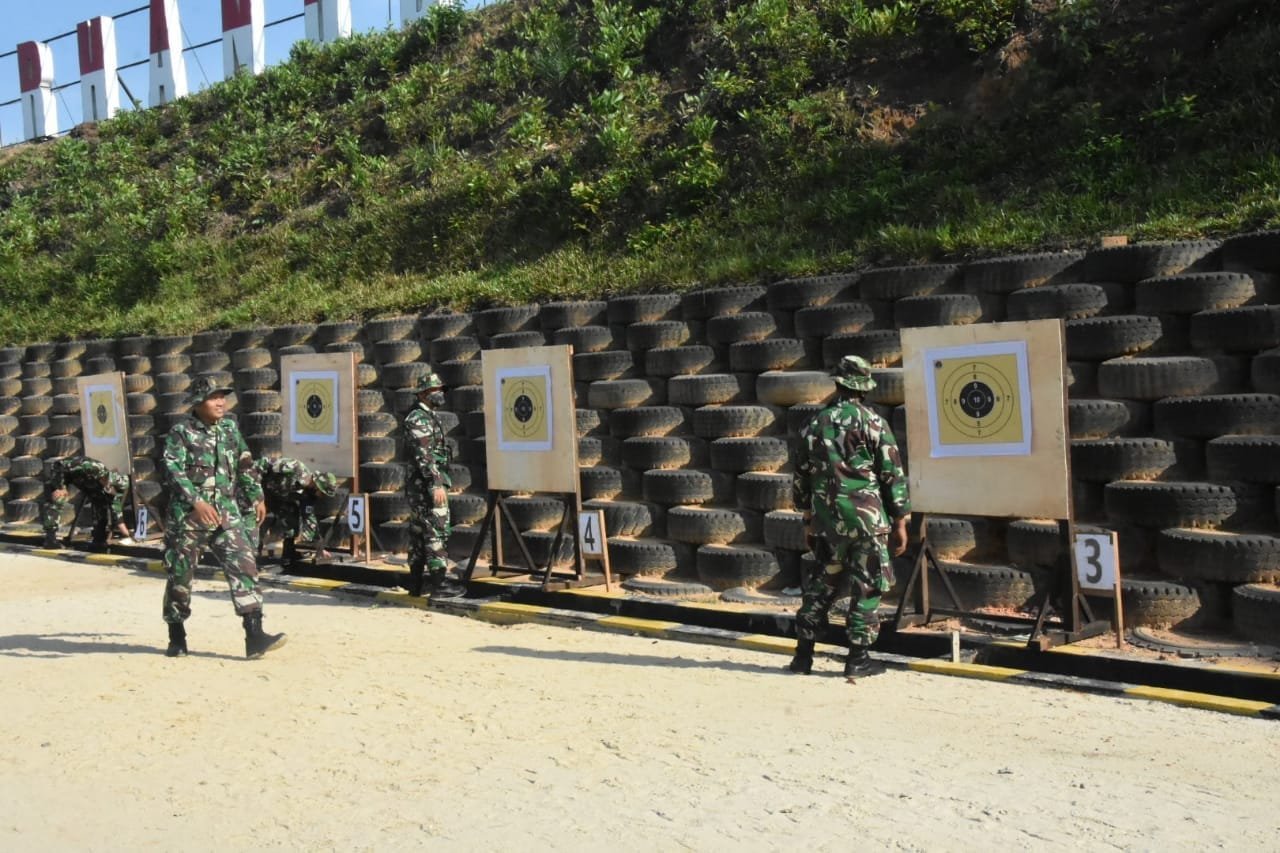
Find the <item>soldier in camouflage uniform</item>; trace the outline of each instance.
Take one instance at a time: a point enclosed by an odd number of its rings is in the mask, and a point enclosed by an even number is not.
[[[264,458],[254,461],[250,474],[261,487],[267,512],[273,515],[283,529],[284,536],[282,552],[282,559],[289,563],[298,559],[295,541],[299,536],[305,541],[314,541],[318,534],[318,522],[314,510],[314,504],[319,495],[332,496],[336,493],[337,478],[329,472],[314,472],[302,461],[286,457]],[[259,527],[252,505],[243,493],[238,498],[247,533],[255,553],[259,546]]]
[[[234,420],[226,417],[226,396],[232,389],[219,386],[212,377],[201,376],[191,386],[187,400],[193,407],[192,415],[173,426],[166,439],[161,468],[169,494],[164,559],[167,578],[162,615],[169,628],[169,645],[165,654],[173,657],[187,654],[184,622],[191,614],[191,583],[203,550],[211,550],[226,576],[236,613],[242,617],[246,636],[246,656],[252,660],[285,643],[285,634],[269,635],[262,630],[262,597],[257,588],[257,565],[241,519],[239,499],[248,500],[259,523],[266,514],[261,488],[250,473],[253,460]]]
[[[403,424],[404,445],[409,458],[405,492],[410,511],[409,563],[411,575],[411,595],[421,595],[425,587],[434,595],[457,595],[463,591],[447,579],[447,541],[451,532],[448,490],[452,484],[448,470],[451,454],[440,419],[434,410],[445,404],[444,384],[434,371],[430,371],[416,382],[418,402],[405,417]]]
[[[100,461],[80,456],[53,460],[47,467],[45,487],[41,502],[41,511],[44,534],[43,547],[58,548],[57,534],[62,513],[69,503],[68,485],[79,489],[93,508],[95,522],[90,546],[100,549],[106,547],[109,527],[113,527],[121,540],[128,542],[130,533],[123,520],[124,501],[129,488],[129,478],[108,467]]]
[[[882,594],[892,588],[893,578],[888,538],[891,531],[893,554],[903,554],[907,541],[906,521],[910,509],[906,481],[895,437],[885,420],[861,401],[864,395],[876,386],[868,363],[858,356],[844,356],[833,372],[838,396],[802,429],[795,461],[794,505],[802,511],[816,566],[804,580],[803,600],[796,619],[797,651],[788,668],[806,674],[811,671],[815,641],[826,626],[829,609],[846,588],[852,598],[847,622],[850,650],[845,666],[846,677],[870,675],[883,670],[867,653],[879,634],[877,611]]]

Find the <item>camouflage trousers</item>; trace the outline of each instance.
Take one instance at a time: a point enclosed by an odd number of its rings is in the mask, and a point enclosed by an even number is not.
[[[815,550],[816,563],[803,580],[803,599],[796,618],[796,634],[799,639],[817,640],[828,624],[828,616],[833,603],[846,593],[851,598],[847,622],[847,633],[851,647],[874,645],[879,633],[879,618],[877,612],[883,593],[891,589],[893,581],[892,569],[885,536],[848,541],[833,550],[821,538]]]
[[[265,498],[268,513],[272,515],[284,539],[288,540],[309,542],[317,540],[319,530],[318,520],[311,505],[293,500],[274,498],[269,495]],[[261,527],[257,524],[255,510],[251,507],[240,507],[245,531],[251,546],[255,553],[260,545]]]
[[[256,579],[258,574],[256,560],[243,526],[238,522],[210,530],[172,523],[166,534],[163,562],[167,577],[163,606],[163,620],[170,623],[184,622],[191,615],[191,584],[201,555],[206,549],[212,552],[226,578],[235,612],[239,615],[260,611],[263,603]]]
[[[62,514],[72,502],[70,496],[54,499],[51,491],[47,486],[41,498],[41,520],[44,531],[56,534],[60,527]],[[105,542],[109,526],[113,522],[110,499],[94,500],[91,495],[86,495],[86,501],[92,505],[94,519],[93,538]]]
[[[410,508],[408,562],[411,568],[424,566],[428,576],[438,579],[443,578],[447,568],[447,542],[452,530],[450,512],[447,502],[443,507],[432,507],[431,488],[419,481],[411,479],[406,485],[406,498]]]

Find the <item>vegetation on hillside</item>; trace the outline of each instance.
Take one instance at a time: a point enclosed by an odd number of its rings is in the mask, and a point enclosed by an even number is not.
[[[1148,240],[1228,233],[1280,222],[1280,5],[1262,0],[1128,0],[514,0],[471,14],[440,6],[408,30],[359,36],[321,50],[301,42],[283,65],[221,84],[164,108],[131,112],[63,139],[0,151],[0,288],[10,309],[0,316],[0,339],[15,341],[346,317],[443,305],[462,307],[755,280],[865,266],[1088,244],[1107,232]]]

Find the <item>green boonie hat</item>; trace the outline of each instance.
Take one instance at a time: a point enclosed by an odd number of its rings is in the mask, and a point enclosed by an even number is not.
[[[418,393],[422,392],[440,389],[444,389],[445,385],[439,376],[433,370],[429,370],[419,378],[415,385],[415,389]]]
[[[854,355],[844,355],[831,373],[835,383],[853,391],[871,391],[876,387],[876,383],[871,374],[871,366],[864,358]]]
[[[332,496],[336,493],[337,485],[337,479],[334,474],[327,472],[320,472],[314,476],[313,481],[317,491],[326,496]]]
[[[199,376],[192,384],[188,391],[187,403],[192,406],[200,404],[216,393],[233,393],[234,389],[220,384],[211,376]]]
[[[114,493],[118,494],[122,494],[126,492],[129,486],[129,479],[128,477],[113,470],[108,473],[108,482]]]

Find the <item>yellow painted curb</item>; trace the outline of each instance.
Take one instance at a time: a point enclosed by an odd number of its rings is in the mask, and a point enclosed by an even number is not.
[[[623,616],[610,616],[597,621],[595,625],[608,629],[622,630],[651,636],[666,637],[673,628],[681,627],[681,623],[653,620],[641,619]]]
[[[742,637],[734,641],[735,646],[761,651],[789,654],[794,654],[796,644],[795,640],[775,636],[755,634]]]
[[[957,676],[996,681],[1002,681],[1025,673],[1026,671],[1012,668],[989,666],[967,663],[955,663],[947,661],[926,660],[908,662],[908,669],[915,671]]]
[[[314,589],[325,590],[333,590],[347,585],[346,581],[333,580],[329,579],[303,579],[299,580],[293,580],[284,584],[286,588],[305,591]]]
[[[428,609],[430,605],[429,599],[425,596],[417,597],[409,595],[407,592],[398,592],[380,591],[375,595],[375,600],[384,603],[393,604],[401,606],[407,606],[419,609]]]
[[[104,554],[90,554],[85,556],[84,561],[86,562],[107,565],[117,565],[121,563],[129,561],[130,558],[124,556]]]
[[[52,557],[60,557],[65,552],[61,549],[55,549],[35,548],[30,551],[31,554],[39,556]]]
[[[547,617],[549,608],[510,602],[490,602],[478,606],[475,611],[475,616],[491,623],[502,625],[535,622],[543,622]]]
[[[1166,688],[1143,686],[1135,686],[1125,690],[1122,695],[1134,698],[1146,699],[1222,712],[1251,716],[1257,716],[1263,711],[1273,707],[1272,703],[1261,701],[1240,699]]]
[[[164,563],[160,560],[147,560],[142,562],[140,568],[147,571],[158,573],[165,573]]]

